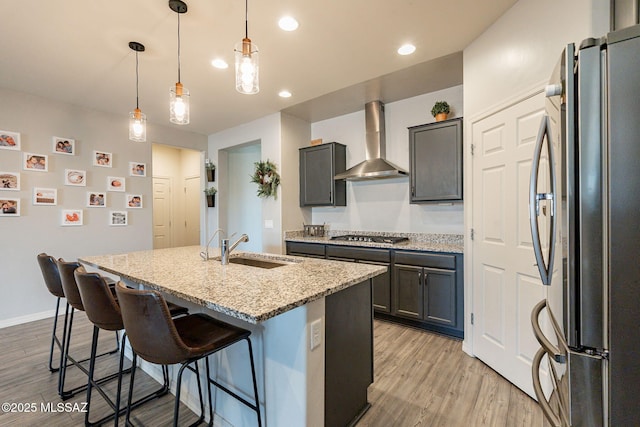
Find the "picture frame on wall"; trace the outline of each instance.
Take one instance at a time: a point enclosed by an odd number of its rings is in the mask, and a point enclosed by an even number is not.
[[[112,226],[127,226],[128,224],[128,212],[126,211],[110,211],[109,216],[109,225]]]
[[[61,212],[61,226],[83,226],[83,209],[73,209],[69,210],[64,208]]]
[[[105,152],[101,151],[94,151],[93,154],[93,166],[106,167],[112,168],[112,153]]]
[[[106,207],[107,200],[107,196],[105,192],[87,192],[87,207],[95,207],[102,208]]]
[[[0,197],[0,217],[16,217],[20,216],[20,198],[8,198]]]
[[[145,163],[135,162],[129,162],[129,174],[130,176],[139,177],[146,177],[146,165]]]
[[[20,191],[20,173],[8,172],[0,171],[0,190],[7,191]]]
[[[23,155],[23,170],[30,171],[44,172],[48,172],[48,167],[49,163],[48,160],[48,156],[44,154],[40,154],[24,152]]]
[[[70,169],[65,169],[65,173],[64,176],[65,180],[64,184],[71,186],[87,186],[87,175],[86,171],[82,170]]]
[[[138,194],[127,194],[126,197],[126,202],[127,208],[132,208],[134,209],[143,208],[143,196]]]
[[[114,177],[110,176],[108,177],[107,178],[107,190],[110,191],[124,192],[126,187],[125,177]]]
[[[21,147],[20,137],[20,133],[10,131],[0,130],[0,149],[20,151]]]
[[[52,152],[57,154],[70,155],[75,155],[76,151],[75,150],[75,140],[70,138],[58,137],[54,136],[52,139]]]
[[[57,205],[57,189],[53,188],[49,188],[33,187],[33,205]]]

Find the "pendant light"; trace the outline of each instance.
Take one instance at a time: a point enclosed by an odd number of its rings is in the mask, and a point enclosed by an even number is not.
[[[180,69],[180,15],[187,12],[187,7],[186,3],[180,0],[169,0],[169,6],[173,11],[177,13],[177,45],[178,67],[178,82],[170,90],[170,121],[175,124],[184,125],[188,124],[190,120],[189,103],[189,99],[190,95],[188,90],[184,88],[181,82]]]
[[[235,49],[236,88],[238,92],[245,94],[254,94],[259,92],[259,76],[258,49],[256,45],[252,43],[248,36],[248,0],[245,0],[245,36],[242,41],[236,44]]]
[[[129,113],[129,138],[131,141],[142,142],[146,142],[146,115],[142,113],[139,107],[138,77],[138,53],[146,51],[144,45],[138,42],[133,41],[129,43],[129,48],[135,51],[136,59],[136,107],[134,111]]]

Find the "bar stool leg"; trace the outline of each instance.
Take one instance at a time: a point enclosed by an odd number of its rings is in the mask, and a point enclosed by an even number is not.
[[[132,401],[134,384],[137,361],[137,355],[134,351],[133,353],[131,371],[130,383],[128,396],[127,401],[127,408],[125,420],[125,425],[127,426],[131,425],[130,421],[131,405]]]
[[[58,391],[59,395],[64,399],[65,397],[64,384],[65,382],[68,354],[70,343],[74,313],[75,310],[72,306],[68,318],[65,318],[65,332],[63,336],[63,348],[61,356],[61,363],[59,372]]]
[[[90,363],[87,387],[87,410],[85,413],[85,426],[95,425],[89,421],[89,416],[91,408],[91,397],[94,379],[94,373],[95,369],[97,348],[98,340],[99,328],[94,325],[93,332],[92,343],[91,348]]]
[[[208,425],[213,426],[214,419],[213,416],[213,400],[211,392],[211,387],[209,382],[210,376],[211,378],[210,371],[210,366],[209,357],[208,355],[205,359],[206,369],[207,387],[209,407],[209,414],[210,420]]]
[[[120,347],[121,351],[119,359],[119,369],[120,375],[118,378],[116,400],[115,407],[115,412],[116,414],[114,422],[114,427],[118,427],[119,418],[120,412],[121,396],[122,382],[122,375],[124,367],[124,360],[125,346],[126,332],[123,332],[123,334]]]
[[[193,427],[199,425],[205,418],[204,411],[205,413],[201,382],[198,364],[198,360],[194,361],[190,361],[183,363],[178,372],[176,385],[176,389],[174,405],[174,415],[173,426],[178,427],[179,407],[180,403],[181,385],[182,378],[185,368],[188,368],[195,373],[199,392],[200,410],[201,413],[199,418],[188,427]],[[188,366],[191,362],[195,364],[195,369]]]
[[[257,414],[258,426],[261,427],[261,420],[260,407],[257,386],[256,375],[251,341],[247,336],[246,340],[248,344],[249,353],[252,373],[253,385],[255,400],[255,410]]]
[[[70,364],[75,365],[86,374],[88,375],[88,370],[79,364],[91,360],[91,357],[80,360],[73,359],[69,354],[69,350],[72,332],[73,320],[75,310],[72,306],[69,316],[65,315],[65,331],[63,334],[63,338],[60,367],[59,372],[58,393],[63,400],[69,399],[79,392],[85,391],[87,386],[83,385],[70,390],[66,390],[64,389],[66,377],[66,372],[67,368]],[[108,351],[95,356],[96,358],[112,354],[118,351],[119,346],[116,342],[116,349]],[[119,373],[116,373],[100,379],[96,381],[99,383],[106,382],[116,377]],[[67,303],[67,309],[71,306]]]
[[[57,297],[56,309],[55,314],[53,326],[52,336],[50,350],[49,360],[48,365],[50,372],[57,372],[60,368],[60,364],[55,369],[52,364],[53,362],[54,345],[57,344],[61,352],[62,350],[61,343],[57,337],[56,333],[59,313],[60,302],[61,298]]]

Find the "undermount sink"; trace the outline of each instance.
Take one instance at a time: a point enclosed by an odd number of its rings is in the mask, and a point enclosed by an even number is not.
[[[277,262],[254,258],[244,257],[239,256],[237,257],[233,257],[229,258],[229,263],[238,264],[266,269],[270,269],[279,267],[287,265],[287,263]]]

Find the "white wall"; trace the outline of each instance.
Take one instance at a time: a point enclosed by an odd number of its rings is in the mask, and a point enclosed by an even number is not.
[[[296,229],[302,229],[303,214],[298,202],[298,148],[308,143],[309,124],[299,119],[281,113],[277,113],[209,136],[209,157],[218,165],[220,176],[219,200],[221,206],[228,202],[228,187],[226,183],[228,166],[228,154],[225,150],[229,148],[242,145],[254,141],[261,141],[261,160],[270,160],[275,163],[281,176],[281,183],[277,198],[258,199],[262,205],[261,223],[262,227],[262,252],[282,253],[284,248],[283,239],[284,225],[294,224]],[[207,215],[208,236],[212,234],[215,229],[228,222],[223,209],[210,209]],[[273,228],[266,228],[264,225],[267,220],[273,221]]]
[[[579,43],[585,38],[602,36],[608,31],[609,19],[609,0],[520,0],[479,37],[464,49],[463,56],[464,106],[467,119],[546,81],[549,77],[565,45],[572,42]]]
[[[293,230],[301,230],[303,225],[311,223],[311,208],[300,208],[299,189],[299,149],[308,145],[311,138],[311,128],[310,123],[296,117],[286,114],[281,114],[281,159],[282,163],[281,172],[281,180],[283,184],[282,191],[279,192],[279,197],[281,201],[283,216],[282,217],[282,230],[286,231]]]
[[[409,178],[398,178],[386,180],[347,182],[347,206],[332,208],[312,208],[312,224],[328,223],[333,230],[348,230],[439,233],[463,233],[463,204],[443,205],[432,204],[410,205]],[[439,91],[385,104],[386,144],[386,159],[399,167],[409,171],[409,148],[408,127],[433,122],[430,110],[436,101],[445,100],[450,104],[452,111],[450,118],[463,117],[463,86],[457,86]],[[363,110],[357,112],[314,123],[311,127],[312,139],[322,138],[324,142],[337,141],[347,146],[347,168],[365,160],[365,118]]]
[[[151,176],[148,170],[146,178],[129,177],[128,161],[138,161],[151,166],[151,143],[133,143],[128,140],[128,112],[118,116],[110,115],[6,89],[0,88],[0,129],[21,133],[22,151],[49,155],[49,172],[22,171],[21,163],[22,153],[0,149],[0,170],[21,173],[21,190],[17,192],[2,191],[0,197],[18,197],[21,201],[21,216],[14,218],[0,217],[0,234],[4,247],[0,261],[0,327],[53,315],[54,299],[46,289],[36,259],[38,253],[43,252],[70,260],[83,256],[148,249],[152,246]],[[148,141],[152,141],[202,150],[206,149],[206,136],[180,131],[173,127],[148,124]],[[106,191],[107,176],[120,176],[126,178],[126,193],[107,192],[107,208],[89,208],[85,207],[87,191]],[[142,194],[145,198],[143,209],[129,209],[129,225],[125,227],[110,227],[107,222],[109,210],[125,210],[125,193]],[[32,206],[32,187],[58,188],[58,206]],[[52,153],[52,136],[67,137],[76,140],[77,156],[65,156]],[[84,209],[84,227],[60,227],[60,209]],[[64,185],[63,174],[65,168],[87,170],[87,187],[70,187]],[[92,167],[91,158],[94,148],[113,153],[113,168]]]

